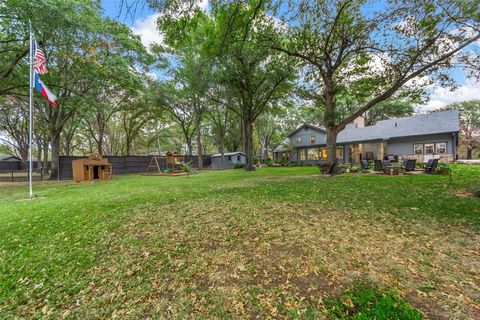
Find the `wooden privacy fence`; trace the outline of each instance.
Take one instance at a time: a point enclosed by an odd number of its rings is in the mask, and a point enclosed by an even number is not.
[[[113,165],[113,175],[136,173],[144,173],[146,170],[153,156],[103,156]],[[82,156],[59,156],[59,178],[61,179],[68,180],[73,178],[72,167],[72,161],[78,159],[87,158]],[[191,156],[185,155],[185,162],[187,163],[192,162],[193,167],[198,167],[198,156]],[[207,169],[211,164],[210,156],[203,156],[203,167]]]

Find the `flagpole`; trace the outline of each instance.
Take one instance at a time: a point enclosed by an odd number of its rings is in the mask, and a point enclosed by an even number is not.
[[[32,178],[33,170],[33,152],[32,148],[33,132],[33,82],[33,47],[32,26],[31,21],[29,21],[29,37],[30,45],[29,68],[29,198],[32,199],[33,197],[32,183],[33,177]]]

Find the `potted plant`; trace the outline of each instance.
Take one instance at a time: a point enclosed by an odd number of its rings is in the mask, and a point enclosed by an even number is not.
[[[392,163],[390,167],[384,168],[384,174],[391,175],[397,175],[402,171],[401,164],[399,163]]]

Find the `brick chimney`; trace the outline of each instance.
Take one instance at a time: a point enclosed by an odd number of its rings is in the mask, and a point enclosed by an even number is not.
[[[365,127],[365,119],[362,115],[353,120],[353,124],[356,126],[354,127],[361,128]]]

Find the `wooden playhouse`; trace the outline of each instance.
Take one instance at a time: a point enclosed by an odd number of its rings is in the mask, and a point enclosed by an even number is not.
[[[76,182],[88,181],[105,180],[110,180],[112,177],[112,165],[108,161],[98,154],[92,154],[87,158],[75,160],[72,161],[73,180]]]

